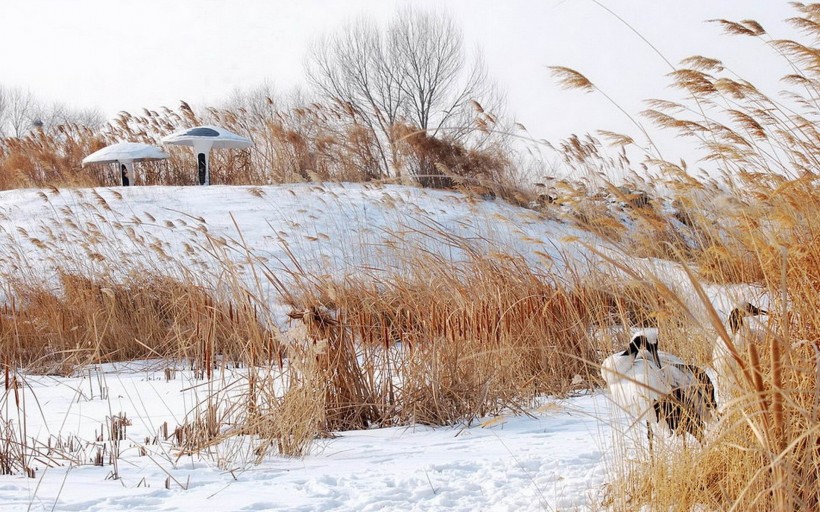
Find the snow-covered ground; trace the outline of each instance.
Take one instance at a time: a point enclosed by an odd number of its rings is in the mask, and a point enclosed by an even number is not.
[[[235,467],[219,468],[219,453],[201,457],[179,456],[172,440],[153,442],[166,421],[172,430],[197,401],[196,390],[204,382],[190,380],[189,372],[179,372],[169,381],[156,364],[145,368],[109,365],[77,377],[26,376],[25,403],[29,410],[28,433],[43,440],[52,435],[52,447],[60,435],[66,447],[71,436],[93,442],[108,417],[123,414],[132,421],[120,446],[119,480],[109,479],[115,469],[106,456],[104,466],[92,466],[90,460],[105,442],[77,443],[75,454],[85,465],[48,468],[43,462],[34,462],[36,477],[0,476],[0,510],[227,510],[582,510],[599,503],[606,475],[604,456],[610,437],[609,425],[598,418],[606,417],[606,399],[599,393],[562,400],[546,400],[528,416],[502,416],[472,426],[391,428],[343,432],[333,439],[316,440],[305,459],[270,457],[259,465],[236,463]],[[100,387],[109,389],[107,398],[101,398]]]
[[[132,187],[107,189],[43,190],[16,190],[0,192],[0,231],[11,245],[18,245],[34,264],[55,264],[48,258],[55,250],[68,251],[72,246],[79,256],[95,251],[115,262],[131,256],[162,259],[145,251],[157,242],[166,254],[203,268],[208,262],[199,249],[210,247],[206,237],[238,245],[241,238],[261,261],[284,264],[290,260],[284,248],[290,249],[310,270],[343,271],[374,263],[389,264],[409,246],[422,244],[450,256],[459,256],[435,230],[472,243],[478,250],[522,253],[542,264],[544,257],[554,258],[556,265],[578,260],[576,248],[561,241],[569,237],[589,239],[581,232],[559,221],[547,220],[543,215],[499,201],[469,198],[459,193],[398,186],[373,186],[353,184],[300,184],[268,187]],[[195,249],[193,254],[185,248],[186,243]],[[112,261],[99,260],[101,268]],[[244,255],[228,253],[239,260]]]
[[[202,399],[204,383],[179,370],[167,381],[163,364],[146,363],[92,368],[73,378],[21,375],[26,435],[80,462],[69,466],[62,457],[48,464],[44,456],[33,462],[35,477],[0,476],[0,510],[500,510],[580,510],[599,507],[605,493],[614,426],[604,394],[594,393],[561,400],[547,399],[527,416],[488,418],[480,424],[442,428],[414,427],[345,432],[334,438],[315,441],[305,459],[269,457],[257,466],[238,440],[204,456],[181,456],[172,441],[158,434],[166,423],[171,432]],[[464,242],[488,257],[495,253],[520,255],[543,273],[562,280],[568,270],[578,271],[602,263],[590,246],[628,263],[630,268],[653,272],[697,303],[685,273],[669,262],[630,259],[564,222],[498,201],[469,198],[457,193],[395,186],[303,184],[273,187],[140,187],[86,190],[21,190],[0,192],[0,273],[51,283],[60,267],[92,274],[137,266],[161,272],[199,274],[205,281],[228,260],[250,281],[252,265],[262,265],[284,276],[295,260],[310,273],[338,275],[360,272],[401,272],[419,246],[453,260],[462,259]],[[109,419],[122,413],[130,420],[115,468],[106,453],[102,467],[90,464],[100,447],[112,448],[107,436],[96,442]],[[721,310],[749,289],[710,288],[706,291]],[[0,412],[4,420],[16,418],[16,405],[10,393]],[[280,300],[272,289],[266,291],[272,302]],[[11,421],[18,433],[22,423]]]

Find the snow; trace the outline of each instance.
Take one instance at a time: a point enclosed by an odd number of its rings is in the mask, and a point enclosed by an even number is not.
[[[198,401],[197,391],[207,384],[192,379],[190,372],[178,371],[173,380],[166,380],[158,362],[144,367],[120,364],[96,367],[75,378],[27,375],[23,402],[29,409],[27,427],[29,434],[47,443],[48,436],[58,436],[94,440],[106,418],[123,413],[131,420],[118,462],[119,480],[109,478],[114,469],[107,459],[103,468],[88,463],[102,442],[93,442],[74,453],[85,465],[53,467],[35,461],[36,479],[14,476],[0,477],[1,510],[80,510],[89,511],[128,510],[371,510],[567,510],[588,508],[599,500],[606,474],[604,456],[610,433],[608,425],[598,420],[607,407],[604,394],[586,394],[563,400],[547,400],[529,416],[501,416],[475,425],[433,428],[421,426],[344,432],[332,439],[317,440],[304,459],[269,457],[259,465],[248,463],[222,469],[215,462],[219,457],[180,456],[171,441],[145,444],[145,438],[153,439],[165,421],[173,428]],[[107,399],[101,397],[100,387],[108,389]],[[148,449],[148,455],[139,455],[140,445]],[[229,373],[214,378],[232,380]],[[171,476],[170,488],[166,490],[166,479]]]
[[[172,432],[212,389],[232,380],[229,368],[208,383],[193,378],[180,362],[145,361],[88,368],[72,378],[19,374],[25,423],[18,422],[14,399],[8,394],[0,416],[45,446],[59,444],[82,464],[47,464],[42,456],[34,463],[35,479],[20,475],[0,476],[0,510],[322,510],[600,510],[612,464],[613,438],[621,438],[625,420],[612,413],[605,393],[588,393],[561,400],[548,398],[526,415],[486,418],[477,424],[435,428],[421,426],[342,432],[336,438],[317,440],[303,459],[268,456],[259,465],[240,437],[199,456],[180,455],[172,440],[157,435],[165,423]],[[248,286],[259,286],[252,273],[263,266],[287,280],[296,259],[306,272],[342,276],[362,274],[387,275],[410,269],[408,257],[421,248],[456,262],[466,259],[465,243],[480,254],[518,254],[544,275],[556,280],[602,263],[592,247],[640,272],[650,271],[698,304],[686,273],[669,262],[636,259],[606,248],[592,236],[554,218],[496,201],[466,197],[458,193],[397,186],[333,184],[299,184],[262,187],[135,187],[65,190],[19,190],[0,192],[0,274],[56,285],[56,271],[62,269],[90,274],[121,272],[118,262],[172,275],[199,276],[208,284],[216,268],[234,265]],[[95,442],[108,419],[122,413],[131,420],[115,469],[106,456],[103,467],[89,464],[99,448],[113,446],[106,436]],[[710,287],[706,291],[719,307],[757,290]],[[274,290],[263,283],[260,294],[276,304],[281,326],[286,327],[284,303]],[[166,380],[165,367],[175,365],[173,379]]]
[[[262,187],[125,187],[52,191],[31,189],[0,192],[0,240],[6,250],[0,254],[0,273],[53,281],[57,267],[89,274],[116,271],[121,261],[174,275],[208,274],[228,260],[246,275],[248,286],[256,286],[248,267],[250,250],[254,265],[264,265],[284,280],[294,268],[293,257],[307,273],[343,276],[367,272],[374,275],[404,272],[413,265],[408,257],[421,248],[455,261],[465,259],[464,243],[483,255],[504,254],[520,255],[545,277],[567,283],[566,274],[581,275],[589,268],[606,266],[614,273],[623,273],[605,263],[596,251],[643,274],[656,276],[685,298],[691,311],[702,318],[703,308],[686,273],[676,264],[661,260],[631,258],[619,249],[612,249],[592,235],[559,220],[499,201],[470,198],[456,192],[426,190],[411,187],[345,184],[300,184]],[[705,287],[711,302],[727,314],[740,299],[767,306],[761,291],[748,286]],[[261,291],[273,303],[280,300],[269,288]],[[445,233],[451,240],[438,235],[434,231]]]

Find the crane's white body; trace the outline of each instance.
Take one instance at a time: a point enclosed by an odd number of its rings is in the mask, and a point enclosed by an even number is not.
[[[644,329],[634,333],[627,351],[614,354],[604,360],[601,367],[602,375],[611,394],[612,401],[637,423],[646,421],[649,426],[662,422],[672,430],[672,426],[667,424],[658,407],[658,403],[666,400],[668,405],[671,396],[675,393],[686,397],[685,403],[679,401],[672,403],[671,407],[686,407],[686,414],[695,415],[701,422],[710,419],[714,401],[709,399],[708,392],[703,389],[705,373],[698,368],[688,365],[678,357],[668,353],[657,351],[657,331],[653,329]],[[635,341],[640,337],[644,337],[644,341],[637,348]]]
[[[660,397],[669,393],[672,389],[667,376],[648,351],[642,351],[637,355],[626,355],[622,353],[614,354],[605,359],[602,365],[602,375],[610,391],[612,400],[618,407],[637,420],[651,420],[653,403]]]

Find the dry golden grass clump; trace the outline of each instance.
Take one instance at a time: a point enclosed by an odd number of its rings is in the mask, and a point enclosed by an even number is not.
[[[71,372],[75,367],[102,362],[171,357],[189,359],[203,372],[211,374],[218,354],[231,361],[247,361],[246,347],[250,341],[257,341],[255,357],[258,361],[282,361],[278,342],[261,324],[253,305],[217,300],[211,291],[195,284],[159,275],[136,275],[122,282],[101,278],[95,279],[63,272],[59,275],[60,291],[56,292],[43,286],[12,282],[10,287],[15,297],[13,304],[4,306],[0,320],[0,346],[5,359],[34,370],[61,373]]]
[[[309,342],[322,346],[316,361],[327,385],[325,396],[327,430],[419,423],[438,425],[466,421],[507,410],[523,411],[537,397],[546,394],[562,394],[598,383],[599,347],[592,326],[657,322],[652,312],[661,308],[657,295],[644,289],[610,281],[604,285],[578,282],[573,288],[555,285],[548,275],[537,274],[521,258],[476,256],[460,266],[419,252],[407,272],[381,279],[348,279],[338,282],[324,278],[307,278],[291,301],[295,307],[292,317],[305,321]]]
[[[0,190],[31,187],[54,186],[77,187],[104,184],[91,169],[81,169],[80,163],[83,158],[103,146],[100,135],[85,126],[74,124],[61,126],[52,132],[35,131],[23,137],[0,139]]]

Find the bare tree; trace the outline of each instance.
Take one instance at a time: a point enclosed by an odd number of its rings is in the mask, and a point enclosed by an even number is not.
[[[395,54],[394,63],[396,70],[404,79],[399,85],[403,94],[403,116],[412,123],[434,137],[440,130],[465,110],[470,99],[481,100],[489,93],[486,69],[479,55],[468,70],[462,34],[451,18],[441,14],[424,13],[405,6],[388,27],[388,38],[390,47]]]
[[[247,127],[247,131],[250,131],[250,126],[256,126],[263,125],[268,121],[274,117],[279,107],[279,95],[271,83],[266,82],[250,88],[242,89],[235,89],[222,107],[223,110],[238,112],[239,117],[246,118]]]
[[[85,108],[83,109],[71,109],[65,119],[66,122],[76,124],[93,130],[101,128],[106,122],[106,117],[98,108]]]
[[[348,113],[350,118],[367,129],[375,140],[385,142],[377,147],[384,170],[389,170],[391,157],[388,147],[391,141],[391,128],[397,120],[402,106],[403,96],[400,77],[395,61],[396,54],[388,49],[386,38],[370,20],[360,19],[331,36],[324,36],[309,51],[307,72],[310,82],[323,96],[337,103],[340,111]]]
[[[431,136],[442,135],[453,140],[461,140],[471,129],[463,114],[469,112],[469,100],[481,101],[491,88],[487,83],[487,75],[480,56],[468,67],[462,33],[447,15],[419,11],[408,7],[398,12],[384,32],[370,20],[361,19],[316,42],[308,54],[307,71],[310,82],[320,94],[338,105],[343,121],[357,124],[368,130],[375,144],[382,173],[388,175],[401,172],[396,160],[397,124],[408,124]]]
[[[4,87],[0,84],[0,138],[7,137],[22,137],[33,129],[42,129],[47,131],[62,125],[76,125],[93,129],[97,129],[105,123],[105,117],[98,109],[75,109],[58,102],[47,104],[38,101],[29,90],[17,87]]]
[[[30,91],[17,87],[8,88],[0,86],[0,118],[0,132],[3,136],[14,137],[20,137],[30,128],[32,111],[34,107],[34,98]]]
[[[49,104],[44,104],[34,101],[28,111],[28,128],[38,128],[46,131],[50,131],[62,125],[74,125],[94,129],[98,128],[104,124],[105,118],[99,110],[95,109],[77,109],[70,107],[63,103],[57,102]]]

